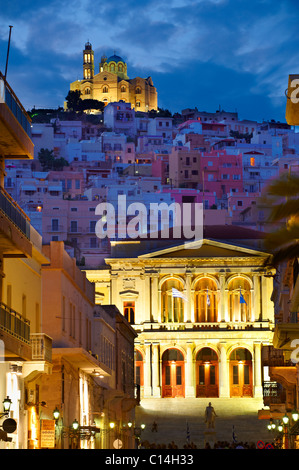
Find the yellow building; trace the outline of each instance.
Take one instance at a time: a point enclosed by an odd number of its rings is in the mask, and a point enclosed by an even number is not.
[[[99,65],[99,73],[94,74],[94,52],[90,43],[88,41],[83,52],[83,79],[75,81],[69,85],[71,91],[80,90],[82,99],[93,99],[101,101],[105,103],[122,101],[131,103],[132,107],[138,111],[146,112],[158,109],[157,96],[157,92],[151,77],[145,78],[138,77],[130,79],[127,74],[127,64],[121,57],[114,55],[108,58],[103,56]]]
[[[41,252],[41,237],[31,225],[29,218],[4,189],[5,164],[6,160],[17,159],[34,159],[34,148],[31,138],[31,121],[17,96],[0,72],[0,267],[0,403],[5,397],[9,397],[11,405],[8,415],[0,418],[1,433],[0,438],[0,449],[9,448],[37,448],[39,440],[39,423],[41,408],[39,397],[39,382],[42,375],[51,373],[52,340],[42,331],[41,286],[41,265],[47,262],[47,258]],[[15,431],[5,429],[6,418],[10,418],[16,425]]]
[[[135,381],[140,384],[141,398],[252,397],[261,399],[263,395],[263,372],[262,363],[263,347],[272,343],[274,323],[274,308],[271,296],[273,287],[272,266],[265,264],[269,255],[262,247],[262,235],[254,231],[232,226],[211,226],[204,229],[203,241],[185,243],[180,240],[150,240],[113,243],[112,257],[106,260],[107,268],[87,271],[87,277],[96,283],[96,296],[98,303],[111,303],[116,305],[138,333],[135,343]]]

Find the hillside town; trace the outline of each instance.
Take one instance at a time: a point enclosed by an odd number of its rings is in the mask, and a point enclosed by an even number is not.
[[[249,120],[230,109],[201,110],[199,105],[174,113],[159,107],[159,93],[151,77],[129,79],[127,63],[120,56],[102,57],[96,74],[92,46],[88,41],[83,48],[82,79],[71,83],[64,103],[57,109],[24,109],[17,90],[13,90],[4,76],[0,75],[1,222],[0,227],[1,278],[0,337],[0,399],[4,407],[1,417],[0,449],[71,449],[204,448],[230,448],[243,441],[243,448],[254,448],[261,441],[277,448],[298,448],[299,371],[296,353],[298,332],[298,258],[284,259],[275,264],[274,249],[267,245],[267,234],[285,226],[285,217],[269,223],[272,207],[267,200],[270,184],[299,174],[299,136],[295,126],[286,122]],[[133,224],[135,212],[127,212],[122,219],[117,205],[120,197],[127,207],[145,207],[150,215],[153,207],[202,207],[202,235],[200,240],[174,236],[174,219],[170,218],[169,237],[161,237],[163,217],[154,228],[136,223],[134,239],[119,231]],[[116,211],[113,236],[99,237],[100,206],[109,203]],[[210,401],[218,414],[214,422],[204,421],[204,412]],[[172,433],[172,422],[177,422],[181,438]],[[186,413],[180,422],[178,408]],[[233,439],[233,425],[239,435]],[[170,416],[162,415],[167,407]]]

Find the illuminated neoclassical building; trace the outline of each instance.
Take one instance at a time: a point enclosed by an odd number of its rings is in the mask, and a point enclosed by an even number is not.
[[[272,343],[274,320],[274,309],[271,297],[274,271],[267,261],[269,254],[264,251],[262,235],[254,231],[232,226],[216,227],[205,227],[203,242],[185,242],[172,240],[149,240],[114,243],[112,257],[106,260],[107,267],[86,272],[88,279],[95,282],[98,302],[115,304],[137,331],[138,335],[135,341],[135,381],[140,384],[142,398],[166,397],[262,397],[263,369],[262,365],[263,347]]]
[[[83,79],[74,81],[70,86],[70,91],[81,90],[81,99],[95,99],[105,103],[122,101],[131,103],[132,107],[138,111],[146,112],[158,109],[157,96],[157,91],[153,84],[151,76],[145,79],[138,77],[130,79],[127,74],[127,64],[122,58],[114,54],[109,58],[102,56],[99,66],[99,73],[94,74],[94,52],[91,44],[87,42],[83,51]]]

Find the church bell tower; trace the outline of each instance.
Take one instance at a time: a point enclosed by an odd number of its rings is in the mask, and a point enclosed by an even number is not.
[[[92,46],[89,42],[89,41],[85,44],[85,48],[83,51],[83,79],[87,80],[89,79],[93,79],[94,75],[94,51],[92,50]]]

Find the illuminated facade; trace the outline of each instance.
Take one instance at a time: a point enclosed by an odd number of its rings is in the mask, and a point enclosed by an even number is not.
[[[135,381],[140,384],[141,398],[167,397],[248,397],[261,398],[263,394],[263,373],[262,362],[263,346],[272,343],[274,319],[274,309],[271,297],[273,280],[270,266],[265,267],[265,261],[269,255],[262,249],[260,233],[236,227],[206,227],[202,244],[191,243],[185,244],[159,240],[115,243],[111,258],[106,260],[107,269],[87,271],[87,276],[96,283],[96,294],[99,302],[115,304],[139,333],[135,341]],[[173,289],[180,293],[175,297]]]
[[[123,101],[131,104],[136,111],[146,112],[158,109],[157,98],[157,92],[151,77],[145,79],[138,77],[130,79],[127,74],[127,64],[121,57],[114,55],[108,58],[103,56],[99,65],[99,73],[94,74],[94,52],[90,43],[88,41],[83,52],[83,79],[74,82],[70,84],[70,91],[80,90],[82,99],[93,99],[101,101],[105,103]]]
[[[0,241],[0,403],[7,395],[12,402],[8,417],[17,424],[14,432],[1,430],[0,449],[17,449],[34,448],[38,447],[39,431],[39,414],[41,410],[38,395],[39,380],[42,375],[51,373],[52,340],[42,331],[41,292],[41,265],[49,261],[42,253],[42,244],[41,237],[32,226],[28,217],[4,188],[5,165],[8,160],[32,160],[34,156],[34,148],[31,138],[31,121],[18,98],[1,73],[0,75]],[[3,430],[6,417],[1,416],[0,425]]]

